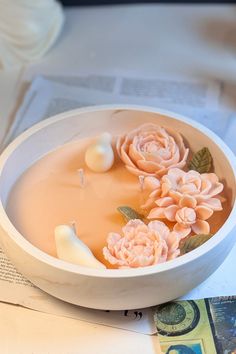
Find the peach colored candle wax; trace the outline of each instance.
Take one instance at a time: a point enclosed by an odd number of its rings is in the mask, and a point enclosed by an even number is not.
[[[127,205],[139,210],[141,200],[140,185],[138,179],[127,171],[123,163],[115,155],[115,163],[110,170],[104,173],[95,173],[88,169],[84,161],[85,151],[92,142],[88,139],[69,143],[48,154],[39,160],[24,173],[13,188],[8,201],[7,212],[16,227],[28,241],[43,251],[56,257],[56,251],[54,237],[54,230],[57,225],[68,224],[72,221],[76,221],[78,236],[91,250],[100,261],[107,264],[102,254],[102,249],[106,244],[106,238],[110,231],[119,232],[124,223],[122,217],[117,211],[117,206]],[[81,186],[81,168],[84,172],[84,186]]]
[[[69,143],[49,153],[38,161],[27,170],[16,183],[10,194],[7,207],[8,216],[15,226],[27,240],[37,247],[48,254],[56,257],[56,250],[54,236],[54,230],[56,226],[70,223],[75,221],[79,238],[90,248],[95,257],[109,268],[114,267],[104,259],[102,249],[107,243],[107,237],[110,232],[120,233],[122,228],[125,224],[122,217],[117,211],[117,207],[126,205],[133,208],[140,213],[144,212],[140,208],[148,194],[145,197],[146,191],[142,191],[142,181],[126,169],[124,164],[115,153],[115,164],[107,172],[97,173],[90,170],[85,163],[85,153],[92,140],[87,138],[79,141]],[[220,214],[214,214],[209,220],[213,235],[222,225],[230,213],[230,205],[224,202],[224,207]],[[172,224],[166,219],[165,224],[173,228]]]

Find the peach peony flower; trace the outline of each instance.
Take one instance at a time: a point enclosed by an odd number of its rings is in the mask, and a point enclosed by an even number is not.
[[[127,169],[132,173],[136,175],[153,176],[163,176],[169,169],[174,167],[183,168],[185,165],[189,150],[184,145],[181,135],[168,128],[163,128],[154,124],[145,124],[127,134],[119,138],[116,145],[118,153],[121,159],[125,164]]]
[[[201,233],[207,235],[210,231],[210,226],[206,220],[210,218],[214,211],[222,210],[222,206],[221,203],[222,197],[216,196],[223,191],[223,184],[219,182],[218,177],[213,173],[207,173],[201,174],[193,170],[185,172],[177,168],[169,170],[167,175],[163,176],[160,181],[154,181],[153,177],[147,177],[145,183],[152,191],[146,203],[141,208],[151,209],[151,210],[148,216],[149,219],[166,219],[172,222],[175,222],[174,231],[180,233],[182,237],[186,236],[192,231],[197,234]]]
[[[177,257],[180,253],[179,248],[179,235],[175,232],[170,232],[169,228],[161,221],[152,221],[147,225],[139,219],[135,219],[129,221],[122,229],[124,236],[113,232],[109,233],[107,241],[108,246],[103,248],[103,254],[106,260],[108,260],[112,265],[116,265],[119,268],[133,268],[149,266],[164,262]]]

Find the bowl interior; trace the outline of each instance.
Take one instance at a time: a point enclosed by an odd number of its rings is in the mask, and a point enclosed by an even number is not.
[[[66,143],[80,139],[95,136],[105,131],[109,132],[115,136],[126,132],[144,123],[150,122],[158,124],[164,127],[170,127],[180,133],[185,138],[186,145],[190,147],[191,151],[195,152],[204,147],[208,147],[213,157],[214,165],[214,170],[220,180],[224,183],[225,189],[224,195],[228,201],[224,205],[224,212],[219,216],[213,216],[212,225],[214,223],[213,232],[217,231],[218,229],[227,218],[234,204],[235,198],[235,177],[234,170],[229,160],[224,151],[224,146],[221,141],[212,133],[205,129],[199,130],[198,125],[178,116],[174,114],[134,109],[94,109],[73,111],[39,124],[23,134],[12,143],[5,153],[6,157],[2,156],[2,169],[0,179],[0,199],[5,209],[10,192],[18,179],[24,172],[28,168],[36,161],[49,152]],[[13,224],[15,220],[11,220]]]

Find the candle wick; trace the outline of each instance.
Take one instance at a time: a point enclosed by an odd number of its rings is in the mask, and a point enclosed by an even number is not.
[[[78,169],[77,171],[79,175],[79,183],[81,188],[83,188],[85,185],[85,180],[84,169],[82,168]]]
[[[140,189],[142,193],[144,189],[144,182],[145,176],[141,175],[137,178],[139,178],[140,188]]]
[[[76,222],[74,220],[70,222],[70,224],[75,234],[77,234]]]

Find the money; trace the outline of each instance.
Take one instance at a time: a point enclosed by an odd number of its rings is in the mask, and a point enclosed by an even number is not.
[[[209,298],[200,300],[176,301],[171,302],[154,307],[154,319],[163,354],[236,354],[236,295],[229,297],[223,297]]]

